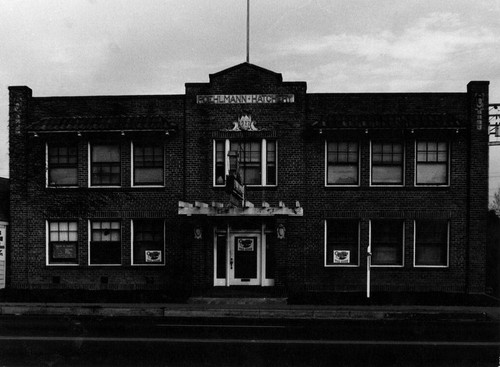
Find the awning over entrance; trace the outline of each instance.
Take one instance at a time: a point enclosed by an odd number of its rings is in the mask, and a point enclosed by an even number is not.
[[[276,216],[303,216],[303,209],[298,201],[296,201],[294,207],[287,207],[284,202],[280,201],[278,206],[270,206],[270,204],[266,202],[262,202],[260,206],[254,204],[246,200],[241,207],[236,207],[230,204],[226,205],[222,203],[214,202],[210,204],[196,201],[192,204],[183,201],[179,201],[178,210],[178,214],[187,216],[198,215],[226,217],[241,216],[261,216],[265,217]]]

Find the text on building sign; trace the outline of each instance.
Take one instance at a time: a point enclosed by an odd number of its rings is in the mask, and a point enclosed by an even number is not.
[[[294,94],[244,94],[242,95],[197,95],[197,104],[263,104],[290,103],[294,103]]]

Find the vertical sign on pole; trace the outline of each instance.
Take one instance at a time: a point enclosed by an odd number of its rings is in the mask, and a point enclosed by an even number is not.
[[[1,289],[5,288],[6,278],[6,235],[7,235],[6,231],[7,227],[6,224],[0,223],[0,289]]]

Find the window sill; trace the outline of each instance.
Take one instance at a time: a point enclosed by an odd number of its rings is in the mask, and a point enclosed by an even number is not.
[[[47,267],[78,267],[81,265],[77,264],[46,264]]]
[[[129,266],[134,267],[163,267],[167,265],[163,263],[161,264],[132,264]]]
[[[341,188],[339,189],[346,188],[357,188],[362,187],[358,184],[354,185],[327,185],[329,184],[323,186],[326,188]]]
[[[133,185],[129,188],[136,188],[140,189],[149,188],[165,188],[165,185]]]
[[[46,188],[51,189],[75,189],[80,187],[77,185],[62,185],[58,186],[52,185],[47,185]]]

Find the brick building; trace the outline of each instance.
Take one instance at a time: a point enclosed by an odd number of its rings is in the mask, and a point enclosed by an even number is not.
[[[463,93],[306,93],[306,82],[284,82],[280,74],[246,63],[210,75],[209,83],[187,83],[184,95],[48,97],[33,97],[29,87],[10,87],[10,120],[11,238],[8,286],[15,288],[41,288],[157,290],[182,289],[192,292],[241,289],[257,290],[272,289],[286,294],[301,291],[406,291],[484,292],[485,283],[485,260],[488,160],[488,82],[470,82]]]

